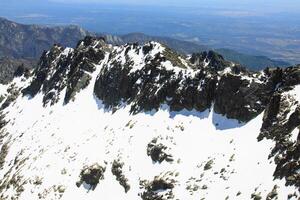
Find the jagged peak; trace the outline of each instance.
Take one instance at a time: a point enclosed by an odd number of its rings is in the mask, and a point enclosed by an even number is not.
[[[157,63],[157,66],[164,66],[172,70],[176,70],[178,71],[190,68],[191,66],[185,55],[181,55],[171,49],[165,45],[161,43],[154,41],[150,41],[142,44],[134,43],[130,43],[123,45],[119,46],[115,46],[111,56],[111,58],[114,58],[116,62],[120,62],[120,64],[128,66],[133,68],[132,70],[140,69],[147,64],[154,61]]]
[[[142,78],[143,74],[155,73],[156,80],[166,73],[173,79],[184,79],[180,82],[197,76],[201,76],[203,80],[205,75],[207,79],[220,78],[223,74],[232,73],[236,75],[242,73],[246,78],[251,76],[237,66],[224,60],[222,56],[212,51],[193,54],[190,58],[179,54],[159,42],[151,41],[141,45],[137,43],[131,43],[119,46],[114,46],[106,44],[104,38],[87,36],[83,40],[79,41],[75,49],[69,48],[65,48],[58,44],[56,44],[47,52],[42,55],[40,62],[33,75],[33,80],[30,86],[24,89],[22,93],[34,96],[41,90],[45,95],[45,104],[51,99],[52,104],[58,101],[60,91],[69,87],[69,91],[65,98],[66,103],[76,95],[72,91],[77,84],[81,85],[75,93],[84,88],[89,82],[90,78],[90,74],[94,72],[98,64],[104,66],[99,75],[104,74],[103,69],[109,70],[116,69],[125,70],[132,74],[136,74],[136,81],[147,78]],[[108,54],[108,59],[104,61],[104,54]],[[77,80],[73,78],[77,76]],[[80,81],[84,80],[84,84]],[[200,89],[202,86],[198,86]]]
[[[77,48],[79,49],[88,47],[92,47],[97,48],[99,44],[100,45],[104,45],[106,44],[105,39],[104,37],[98,37],[86,36],[85,38],[79,41],[76,47]]]
[[[155,41],[150,41],[143,44],[133,43],[128,43],[124,45],[116,46],[109,45],[105,42],[105,38],[100,37],[96,37],[86,36],[83,40],[79,41],[77,46],[75,49],[65,48],[59,45],[54,45],[51,49],[47,54],[51,55],[51,59],[54,60],[56,55],[58,57],[62,55],[66,56],[70,53],[77,52],[86,52],[90,51],[92,53],[102,50],[106,52],[110,53],[110,58],[114,60],[114,62],[118,62],[122,65],[131,66],[131,67],[139,69],[152,60],[155,60],[170,70],[182,71],[188,69],[193,71],[198,69],[205,68],[209,68],[213,70],[220,71],[222,70],[226,72],[233,71],[233,72],[240,71],[247,71],[240,67],[236,64],[225,60],[221,55],[215,52],[211,51],[198,53],[194,53],[189,57],[180,54],[172,50],[165,45]],[[229,67],[234,69],[230,70],[224,70]]]
[[[235,65],[234,63],[227,61],[223,58],[223,56],[214,51],[210,50],[211,51],[208,51],[197,53],[192,54],[190,58],[190,62],[194,65],[199,68],[206,68],[206,67],[217,70],[218,71],[223,70],[227,67],[231,67]]]

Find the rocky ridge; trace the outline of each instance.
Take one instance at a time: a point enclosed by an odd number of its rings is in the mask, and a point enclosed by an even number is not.
[[[64,100],[66,104],[75,97],[76,93],[85,88],[89,84],[90,74],[95,71],[95,65],[102,64],[103,66],[97,78],[94,89],[94,93],[105,104],[106,108],[117,109],[125,103],[130,104],[132,113],[155,110],[159,109],[163,105],[168,105],[171,111],[179,111],[183,109],[194,110],[201,112],[213,106],[215,112],[243,122],[247,122],[262,112],[266,107],[280,80],[281,72],[278,68],[260,72],[251,72],[237,64],[223,60],[222,56],[212,51],[196,54],[186,57],[178,54],[160,43],[150,42],[144,45],[132,44],[121,46],[113,46],[106,44],[102,38],[98,39],[86,36],[75,49],[66,48],[56,45],[48,52],[44,52],[38,65],[33,74],[33,79],[29,86],[22,91],[24,95],[35,96],[38,92],[42,91],[44,95],[43,101],[45,105],[49,103],[53,105],[57,102],[61,92],[66,89]],[[105,54],[109,55],[105,61]]]
[[[16,75],[23,79],[21,83],[11,84],[3,101],[2,108],[3,112],[20,97],[26,97],[33,98],[38,95],[42,95],[43,107],[48,108],[56,105],[62,101],[65,106],[76,100],[77,95],[92,83],[92,73],[97,73],[93,89],[95,101],[101,101],[107,111],[116,112],[126,106],[130,106],[130,114],[135,115],[142,113],[154,113],[162,109],[168,109],[170,113],[185,110],[200,113],[210,110],[210,111],[239,121],[241,125],[247,123],[264,112],[263,122],[258,140],[268,139],[274,141],[275,145],[271,150],[269,157],[274,159],[276,166],[274,177],[278,179],[285,179],[287,185],[296,187],[299,191],[300,173],[299,152],[300,144],[299,139],[300,111],[299,102],[300,66],[295,66],[284,69],[268,69],[258,72],[251,72],[237,64],[224,60],[222,56],[212,51],[195,54],[188,56],[180,55],[162,44],[155,42],[149,42],[143,45],[133,44],[128,44],[120,46],[113,46],[106,43],[103,38],[87,37],[80,41],[75,49],[55,45],[48,51],[43,53],[37,68],[30,74],[21,68]],[[174,198],[173,189],[176,184],[175,172],[168,172],[149,181],[141,181],[141,186],[144,190],[140,195],[142,199],[163,199]],[[147,154],[154,162],[163,163],[175,162],[173,155],[165,152],[168,148],[153,139],[148,145]],[[94,163],[93,167],[85,167],[80,174],[80,185],[85,182],[90,185],[90,189],[94,190],[101,179],[106,169]],[[122,170],[124,165],[116,162],[111,170],[126,192],[132,187]],[[11,139],[2,144],[3,154],[0,164],[4,162]],[[214,163],[214,159],[210,159],[202,165],[205,171],[211,170]],[[7,187],[9,179],[0,182],[0,193]],[[17,184],[22,177],[15,176],[16,188],[22,189],[22,185]],[[3,119],[1,134],[5,138],[5,120]],[[184,125],[179,125],[174,128],[184,131]],[[17,166],[21,166],[24,161],[16,159]],[[130,129],[135,127],[131,121],[126,127]],[[207,189],[206,185],[188,188],[198,188]],[[226,179],[223,169],[220,173],[222,178]],[[259,196],[259,194],[253,193],[253,198]],[[163,195],[157,191],[165,190]],[[234,161],[234,154],[229,160]],[[215,127],[220,126],[216,122]],[[58,191],[57,187],[52,190]],[[273,193],[269,195],[274,197]]]

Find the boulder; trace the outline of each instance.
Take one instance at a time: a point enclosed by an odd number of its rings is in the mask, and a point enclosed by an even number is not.
[[[79,187],[84,183],[89,185],[91,190],[94,190],[98,184],[100,180],[103,180],[104,178],[104,173],[106,169],[107,168],[103,167],[96,163],[97,164],[92,164],[94,165],[84,167],[80,174],[80,182],[79,180],[76,184],[78,188]]]
[[[161,143],[158,143],[157,138],[155,138],[148,144],[147,149],[147,155],[151,157],[152,161],[155,162],[162,163],[164,161],[168,162],[172,162],[173,160],[172,155],[171,155],[167,153],[168,147],[167,147]]]
[[[112,173],[116,178],[116,179],[124,189],[126,194],[130,189],[130,186],[128,182],[128,180],[125,176],[122,170],[122,169],[124,165],[125,164],[121,162],[118,160],[114,160],[114,162],[113,162],[111,171]]]
[[[142,193],[141,194],[141,198],[144,200],[166,200],[173,199],[174,197],[173,190],[176,184],[176,182],[172,177],[173,172],[168,172],[155,177],[154,176],[154,180],[150,181],[143,181],[141,184],[143,187],[145,191]]]

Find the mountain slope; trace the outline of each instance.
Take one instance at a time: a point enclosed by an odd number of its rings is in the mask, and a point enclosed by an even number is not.
[[[36,66],[36,62],[35,60],[27,59],[17,59],[5,57],[1,58],[0,59],[0,84],[8,84],[13,79],[14,73],[20,66],[22,66],[29,69],[34,68],[32,67]]]
[[[0,83],[7,83],[12,80],[13,74],[16,69],[21,65],[23,65],[28,68],[33,68],[36,64],[39,58],[45,50],[49,49],[52,45],[58,43],[65,46],[75,47],[79,39],[83,39],[87,35],[94,35],[76,26],[62,26],[52,27],[33,25],[25,25],[16,23],[0,17]]]
[[[50,27],[34,25],[27,25],[19,24],[0,17],[0,57],[27,58],[35,59],[39,58],[43,51],[49,49],[52,45],[57,43],[68,47],[72,47],[76,46],[77,41],[88,35],[96,35],[81,28],[76,26],[64,26]],[[167,37],[150,36],[140,33],[131,33],[124,35],[118,36],[103,34],[99,34],[105,37],[108,42],[115,45],[122,45],[128,43],[132,43],[136,42],[143,43],[150,41],[155,41],[160,42],[181,53],[186,54],[192,54],[192,53],[205,51],[210,49],[209,47],[186,41],[183,41]],[[286,66],[290,64],[284,62],[276,61],[266,58],[252,56],[243,54],[226,49],[217,49],[216,51],[222,54],[229,60],[240,63],[247,67],[255,69],[257,68],[262,69],[266,67]],[[247,57],[246,61],[244,57]]]
[[[250,72],[234,63],[226,61],[213,51],[194,55],[184,58],[158,42],[150,42],[143,45],[130,44],[122,46],[112,46],[107,44],[100,38],[85,37],[74,50],[56,45],[43,54],[37,67],[28,78],[21,76],[15,78],[13,82],[1,88],[2,93],[6,96],[1,106],[0,194],[2,199],[83,199],[92,200],[101,198],[112,199],[140,199],[144,200],[189,199],[299,199],[299,125],[298,114],[300,91],[299,66],[283,69],[267,69],[261,72]]]
[[[76,45],[77,41],[83,38],[90,33],[76,26],[66,26],[50,27],[34,25],[25,25],[12,22],[3,18],[0,18],[0,57],[5,56],[15,58],[33,58],[31,59],[39,58],[43,51],[48,49],[54,44],[58,43],[62,45],[67,46],[73,47]]]
[[[244,54],[233,50],[227,49],[216,49],[215,51],[219,53],[224,56],[225,59],[228,60],[235,62],[240,63],[246,67],[253,70],[262,70],[263,68],[270,67],[286,67],[291,65],[287,62],[282,61],[278,60],[273,60],[265,56],[256,56]]]

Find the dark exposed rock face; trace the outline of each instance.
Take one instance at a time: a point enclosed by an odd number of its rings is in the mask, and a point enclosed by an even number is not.
[[[61,53],[62,53],[63,49],[61,46],[55,45],[54,45],[49,52],[47,52],[45,51],[41,57],[37,67],[34,73],[34,78],[30,86],[26,88],[23,92],[26,94],[33,96],[35,96],[39,91],[49,75],[50,75],[51,70],[56,67],[56,61]]]
[[[167,57],[164,51],[156,53],[152,57],[150,56],[158,44],[154,43],[150,43],[142,47],[135,45],[129,45],[125,46],[125,62],[120,61],[118,52],[113,52],[108,63],[101,71],[95,85],[95,93],[98,98],[102,100],[106,107],[112,107],[116,108],[123,102],[133,105],[131,111],[135,113],[142,111],[150,111],[153,109],[157,110],[163,104],[167,104],[171,111],[179,111],[183,109],[191,110],[195,109],[200,112],[211,108],[214,101],[214,107],[216,112],[241,121],[246,122],[252,119],[264,110],[269,100],[270,96],[273,92],[278,81],[275,78],[276,72],[272,71],[267,73],[256,73],[250,72],[239,66],[226,61],[219,55],[211,51],[199,54],[193,54],[190,60],[184,61],[190,68],[185,70],[181,69],[169,69],[166,63],[172,58],[177,57],[177,59],[171,59],[172,66],[179,66],[172,64],[184,59],[175,54],[172,55],[168,50]],[[144,58],[143,63],[139,68],[135,70],[135,64],[132,57],[128,56],[128,52]]]
[[[273,80],[274,73],[269,76],[263,76],[256,74],[245,73],[247,74],[238,74],[240,75],[231,74],[223,75],[218,83],[218,86],[216,90],[215,101],[215,112],[225,115],[230,118],[238,119],[241,121],[248,121],[255,117],[264,110],[269,101],[270,97],[273,93],[277,82]]]
[[[191,110],[195,109],[200,112],[211,108],[213,104],[215,112],[240,121],[247,122],[263,111],[268,103],[280,78],[280,73],[275,70],[267,70],[263,73],[259,72],[250,72],[236,64],[224,60],[222,56],[212,51],[192,55],[190,59],[181,56],[159,43],[151,42],[141,46],[137,44],[129,44],[124,46],[113,48],[106,44],[102,38],[87,37],[80,41],[75,49],[65,49],[57,44],[48,52],[44,52],[38,65],[33,74],[33,82],[22,91],[24,95],[34,96],[39,92],[44,92],[44,105],[57,103],[61,92],[66,88],[64,104],[75,98],[76,93],[85,88],[91,81],[91,75],[95,70],[95,65],[101,63],[103,66],[97,78],[94,89],[95,95],[109,108],[118,109],[124,102],[131,105],[131,113],[137,113],[143,111],[157,110],[164,104],[168,105],[171,111],[179,111],[183,109]],[[103,62],[106,52],[109,56],[107,61]]]
[[[178,111],[185,108],[189,110],[196,108],[200,111],[203,111],[211,106],[213,90],[209,90],[214,87],[216,80],[206,78],[206,73],[202,71],[196,74],[194,79],[184,75],[183,73],[176,73],[173,71],[169,71],[163,68],[160,69],[156,66],[159,66],[162,58],[157,56],[157,60],[153,60],[142,69],[128,75],[130,68],[124,68],[119,64],[116,63],[110,70],[103,70],[100,77],[97,80],[95,88],[95,93],[99,98],[103,100],[107,107],[113,106],[117,106],[122,100],[128,103],[132,103],[132,112],[135,113],[142,111],[148,111],[159,108],[161,104],[165,103],[169,105],[171,110]],[[201,81],[202,81],[207,83],[202,85],[203,89],[202,91],[197,90],[197,87],[200,87]],[[109,92],[114,91],[112,96]],[[119,80],[117,82],[112,80]],[[161,77],[158,80],[157,77]]]
[[[107,107],[116,107],[123,101],[128,103],[132,103],[132,111],[134,114],[143,110],[147,111],[159,108],[161,104],[165,103],[169,105],[171,110],[175,110],[177,111],[185,108],[190,110],[196,107],[198,110],[202,111],[211,106],[212,96],[210,88],[214,88],[216,81],[214,78],[207,79],[206,72],[200,71],[192,78],[181,72],[178,73],[173,70],[168,70],[161,64],[168,59],[162,54],[158,53],[151,57],[144,54],[144,59],[145,64],[141,69],[135,70],[133,67],[133,63],[131,57],[126,57],[125,64],[117,60],[118,53],[112,54],[110,63],[106,65],[110,67],[104,67],[100,73],[95,86],[95,94],[104,102]],[[127,51],[138,52],[142,48],[144,53],[146,48],[148,53],[154,49],[153,45],[151,43],[142,47],[130,45],[127,46]],[[200,87],[201,81],[206,83],[202,85],[203,91],[196,90]]]
[[[200,67],[205,67],[203,66],[208,65],[213,68],[217,70],[223,70],[225,67],[230,65],[230,62],[224,60],[223,56],[220,55],[213,51],[207,51],[209,52],[196,53],[192,54],[192,56],[190,60],[192,63]]]
[[[75,50],[66,48],[66,49],[56,44],[49,52],[44,52],[38,65],[35,71],[33,80],[29,86],[23,90],[23,94],[26,95],[34,96],[41,91],[45,94],[43,100],[45,105],[50,102],[52,105],[58,102],[61,91],[66,88],[66,93],[63,101],[66,103],[75,98],[75,94],[86,87],[87,87],[91,78],[90,74],[95,70],[95,65],[99,63],[104,57],[105,52],[101,49],[107,44],[104,44],[103,40],[94,38],[86,37],[85,39],[79,42],[77,47]]]
[[[285,178],[287,185],[294,185],[300,188],[300,176],[299,172],[300,168],[300,139],[298,127],[300,126],[300,106],[298,100],[292,95],[296,85],[300,84],[299,67],[291,67],[282,71],[282,80],[275,93],[273,94],[264,114],[263,124],[261,129],[261,133],[258,138],[260,140],[264,138],[275,140],[276,144],[269,157],[274,157],[277,166],[274,175],[277,178]]]
[[[250,72],[238,65],[224,60],[222,56],[212,51],[194,54],[188,59],[172,51],[168,48],[153,41],[143,45],[133,44],[113,48],[106,44],[102,38],[87,37],[80,41],[75,49],[65,49],[57,44],[48,52],[44,52],[34,74],[32,83],[23,90],[23,94],[33,96],[40,92],[44,92],[44,105],[58,102],[61,91],[66,88],[64,102],[67,103],[75,98],[76,93],[85,88],[90,82],[92,73],[95,69],[95,64],[102,63],[103,66],[97,78],[94,89],[95,95],[104,103],[106,107],[116,109],[124,103],[130,104],[132,114],[144,111],[158,110],[163,104],[168,105],[171,111],[179,111],[183,109],[191,110],[195,109],[200,112],[211,108],[213,104],[215,112],[243,122],[247,122],[262,112],[266,107],[277,85],[282,82],[286,82],[283,77],[282,69],[271,70],[267,69],[263,72]],[[287,73],[285,78],[291,84],[296,81],[299,75],[298,71],[291,73]],[[103,61],[106,53],[110,55],[107,61]]]
[[[105,45],[103,40],[97,40],[94,38],[86,37],[85,39],[79,42],[79,44],[71,57],[73,61],[70,66],[69,72],[67,75],[67,82],[66,80],[67,88],[66,95],[64,100],[66,104],[75,97],[76,93],[88,86],[91,79],[91,76],[88,74],[95,71],[95,64],[99,64],[100,61],[104,59],[105,55],[104,51],[102,49]],[[90,48],[92,44],[95,48]]]

